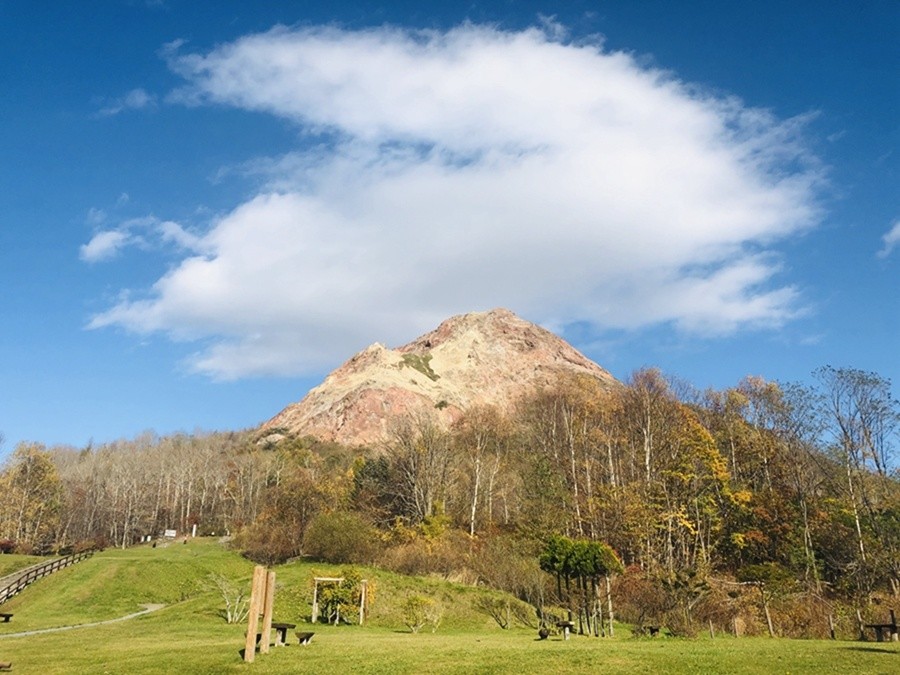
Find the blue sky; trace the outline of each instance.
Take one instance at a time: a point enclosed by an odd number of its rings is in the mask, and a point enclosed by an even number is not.
[[[874,370],[900,382],[900,208],[898,204],[898,4],[890,0],[860,3],[706,2],[245,2],[0,0],[0,429],[3,454],[23,440],[80,446],[154,430],[160,433],[253,427],[297,399],[354,352],[376,341],[396,347],[453,314],[502,306],[555,330],[620,378],[647,364],[702,387],[728,387],[750,374],[783,381],[809,381],[811,370],[826,364]]]

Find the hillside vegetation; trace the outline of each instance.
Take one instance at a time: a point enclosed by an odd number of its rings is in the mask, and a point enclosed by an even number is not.
[[[141,437],[84,449],[19,445],[0,474],[0,535],[20,553],[45,553],[92,547],[126,547],[167,529],[233,538],[233,545],[247,558],[273,566],[303,555],[336,564],[370,565],[411,576],[434,576],[510,594],[531,620],[551,625],[571,613],[579,631],[601,637],[615,618],[636,626],[658,625],[678,636],[693,637],[709,631],[744,636],[857,639],[865,632],[864,624],[886,622],[888,609],[900,607],[900,481],[897,474],[900,409],[888,382],[875,373],[826,367],[815,372],[815,388],[748,378],[728,390],[698,392],[649,368],[614,386],[590,373],[562,374],[538,389],[521,390],[513,406],[471,405],[446,426],[447,407],[389,418],[389,437],[372,447],[353,447],[274,431]],[[173,567],[173,577],[142,602],[171,602],[173,597],[194,597],[190,572]],[[431,334],[420,346],[439,351],[455,333]],[[528,351],[533,340],[514,341],[513,348]],[[432,360],[442,384],[452,377]],[[109,614],[120,610],[113,599],[106,599]]]
[[[226,624],[220,613],[225,604],[219,592],[208,583],[209,573],[221,575],[248,589],[252,564],[210,538],[160,547],[141,546],[124,551],[106,551],[34,584],[4,608],[16,612],[12,624],[0,624],[0,661],[13,661],[15,673],[225,673],[234,672],[289,673],[353,672],[357,673],[588,672],[639,673],[654,672],[805,673],[840,672],[871,673],[888,672],[900,657],[896,645],[886,643],[859,648],[851,643],[820,641],[777,641],[756,638],[636,639],[621,625],[615,639],[595,640],[577,636],[565,642],[558,635],[540,642],[534,630],[517,626],[505,631],[480,608],[480,599],[491,592],[433,578],[413,578],[373,568],[357,568],[371,583],[375,593],[366,625],[308,626],[310,583],[312,575],[340,573],[342,568],[301,561],[277,566],[276,620],[295,622],[299,629],[317,633],[309,647],[295,645],[258,655],[252,667],[240,661],[246,624]],[[411,593],[439,601],[446,612],[440,626],[413,635],[405,625],[402,606]],[[166,603],[165,608],[127,621],[19,637],[2,637],[13,632],[94,622],[127,614],[148,602]]]

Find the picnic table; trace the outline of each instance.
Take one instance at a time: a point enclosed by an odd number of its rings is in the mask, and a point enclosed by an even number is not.
[[[560,628],[563,632],[564,640],[568,640],[571,631],[575,626],[574,622],[568,621],[559,621],[556,625],[559,630]]]
[[[11,613],[0,613],[0,618],[2,618],[4,623],[5,622],[9,622],[13,616],[13,614]]]
[[[889,640],[897,641],[898,631],[898,627],[896,623],[889,623],[885,624],[866,624],[865,627],[868,628],[873,629],[875,633],[877,642],[885,642],[885,635],[887,635]]]
[[[872,624],[866,624],[865,627],[875,630],[876,640],[878,642],[883,642],[886,634],[888,635],[888,639],[892,641],[898,641],[898,626],[895,613],[893,609],[889,610],[890,616],[890,623]]]
[[[296,627],[296,624],[286,623],[272,623],[272,628],[276,630],[277,635],[276,636],[275,646],[285,646],[287,631]]]

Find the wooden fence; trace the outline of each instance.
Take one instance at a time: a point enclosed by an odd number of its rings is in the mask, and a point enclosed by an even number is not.
[[[0,580],[0,604],[4,603],[33,582],[56,571],[81,561],[93,555],[93,551],[86,551],[81,553],[73,554],[29,567]]]

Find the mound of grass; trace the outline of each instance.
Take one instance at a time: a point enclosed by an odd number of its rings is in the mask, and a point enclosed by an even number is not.
[[[391,630],[405,631],[404,606],[410,596],[420,596],[430,598],[438,604],[442,615],[440,630],[490,630],[498,628],[490,614],[481,608],[480,598],[489,592],[484,589],[450,582],[436,577],[411,577],[371,567],[353,566],[369,584],[370,605],[366,625]],[[290,622],[309,621],[311,610],[313,577],[340,577],[346,566],[298,562],[276,567],[276,587],[275,612]]]
[[[11,632],[94,622],[120,617],[140,610],[144,604],[173,604],[198,596],[207,597],[211,603],[217,599],[210,583],[210,574],[219,574],[230,579],[249,580],[253,565],[236,554],[225,549],[216,540],[194,539],[187,544],[173,543],[156,547],[142,546],[124,550],[110,549],[97,553],[92,557],[55,573],[35,583],[4,605],[4,611],[15,613],[15,624],[0,624],[0,635]]]

